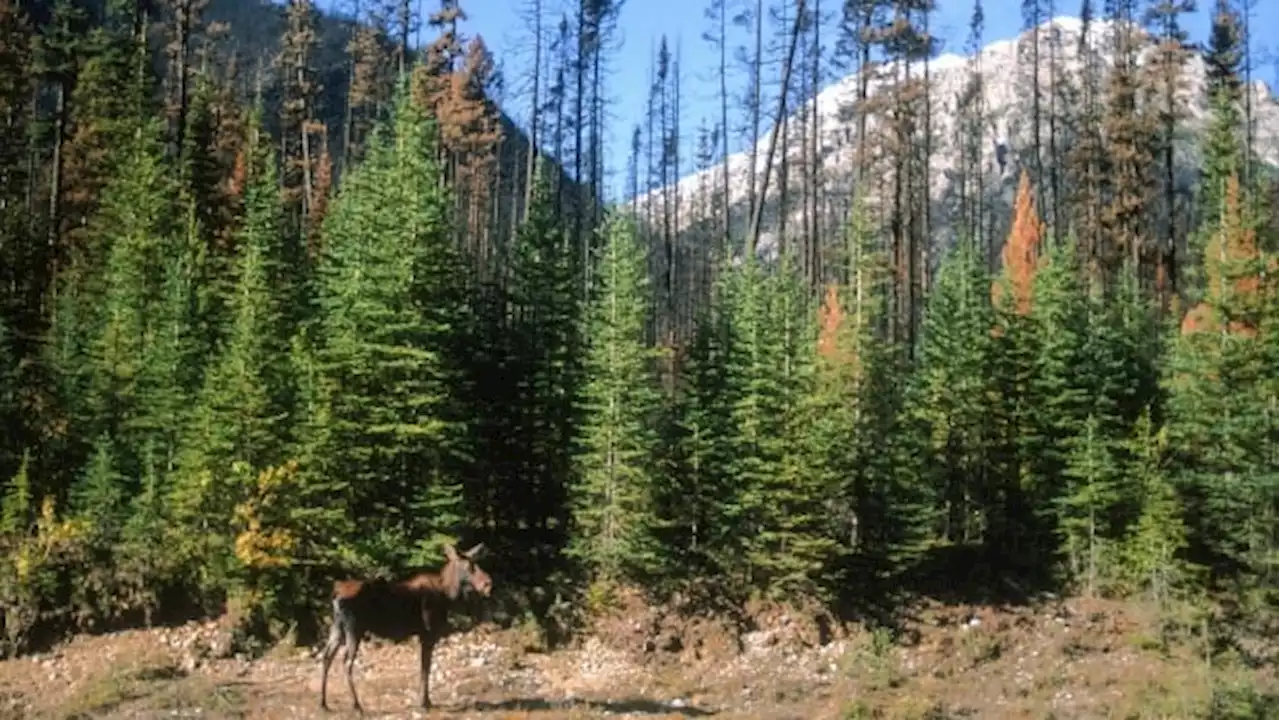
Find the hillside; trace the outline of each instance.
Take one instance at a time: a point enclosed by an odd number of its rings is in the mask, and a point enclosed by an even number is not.
[[[1007,231],[1014,191],[1021,169],[1032,160],[1033,146],[1028,85],[1031,80],[1028,46],[1032,35],[1029,30],[1015,39],[992,42],[983,48],[976,64],[970,58],[954,53],[941,54],[929,63],[933,152],[930,162],[930,183],[935,247],[948,247],[955,233],[947,224],[957,199],[956,176],[963,138],[958,132],[959,102],[975,66],[981,68],[985,122],[980,143],[988,201],[995,222],[994,233],[1000,239]],[[831,227],[838,227],[851,193],[856,142],[858,74],[851,74],[830,85],[806,105],[818,111],[821,142],[818,149],[826,207],[820,210]],[[1181,199],[1189,199],[1199,175],[1200,157],[1198,141],[1209,119],[1205,60],[1193,52],[1184,67],[1185,116],[1177,146],[1177,191]],[[1037,28],[1043,47],[1056,43],[1060,77],[1076,83],[1082,66],[1080,19],[1061,15]],[[1280,160],[1277,132],[1280,103],[1263,81],[1255,81],[1251,88],[1255,117],[1254,152],[1274,168]],[[699,215],[695,210],[708,204],[707,192],[719,192],[722,168],[718,161],[709,169],[687,175],[678,181],[680,229],[688,230]],[[730,156],[731,222],[738,238],[748,233],[749,147]],[[773,166],[762,222],[761,252],[777,245],[781,145]],[[806,156],[798,126],[807,109],[799,108],[789,114],[789,177],[795,188],[800,186]],[[1112,60],[1112,24],[1095,19],[1089,34],[1089,47],[1104,69]],[[766,128],[756,144],[758,174],[763,174],[771,129]],[[660,206],[664,187],[642,195],[636,202],[642,214],[646,205]],[[788,226],[800,228],[801,202],[793,198]],[[1041,68],[1041,93],[1048,105],[1049,72],[1046,61]],[[868,135],[874,135],[877,119],[869,116]],[[1140,61],[1148,64],[1152,54],[1149,46]],[[874,95],[878,78],[869,82],[869,95]],[[774,112],[774,100],[767,101],[766,116]],[[1046,136],[1041,153],[1048,168]]]
[[[268,128],[276,134],[279,111],[278,83],[273,71],[286,25],[284,5],[265,0],[211,0],[202,15],[205,23],[225,23],[230,30],[224,41],[224,53],[235,55],[240,68],[239,89],[244,102],[251,102],[255,89],[255,68],[266,70],[263,94]],[[311,65],[319,85],[315,117],[328,128],[330,149],[336,167],[343,167],[341,134],[349,86],[349,62],[346,49],[356,23],[347,16],[316,10],[316,40]],[[497,227],[511,227],[512,212],[522,212],[525,174],[529,144],[528,137],[499,104],[491,105],[499,117],[503,140],[499,150],[499,166],[496,170],[498,188]],[[153,32],[153,47],[160,48],[164,40]],[[561,182],[570,187],[573,180],[561,170]],[[166,58],[162,51],[152,55],[161,66]],[[542,159],[555,167],[555,160],[543,152]],[[422,38],[429,38],[429,29],[423,31]],[[157,76],[164,76],[161,68]]]

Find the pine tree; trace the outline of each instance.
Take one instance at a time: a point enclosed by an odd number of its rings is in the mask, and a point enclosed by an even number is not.
[[[1260,432],[1258,436],[1262,450],[1255,458],[1276,458],[1280,453],[1276,439],[1280,422],[1274,404],[1262,402],[1262,398],[1280,396],[1280,380],[1270,371],[1280,363],[1277,353],[1280,344],[1280,322],[1275,313],[1262,312],[1256,339],[1257,343],[1241,364],[1257,383],[1258,391],[1249,397],[1253,400],[1248,406],[1248,415],[1258,428],[1266,428],[1266,433]],[[1275,559],[1274,546],[1262,540],[1264,527],[1268,540],[1274,537],[1280,524],[1280,519],[1270,512],[1277,504],[1276,487],[1269,482],[1262,483],[1261,478],[1274,474],[1278,463],[1273,460],[1267,467],[1258,469],[1259,489],[1268,500],[1257,536],[1250,541],[1251,549],[1257,556],[1266,557],[1268,570],[1274,573]],[[1268,307],[1275,307],[1280,300],[1280,271],[1276,253],[1270,250],[1261,263],[1259,294]],[[1269,516],[1269,526],[1265,519]]]
[[[1164,226],[1159,242],[1159,255],[1156,283],[1162,309],[1166,308],[1176,290],[1177,276],[1177,249],[1185,229],[1178,221],[1175,151],[1177,129],[1185,112],[1181,106],[1180,97],[1185,87],[1184,68],[1191,51],[1185,30],[1181,27],[1180,16],[1195,11],[1195,0],[1159,0],[1147,9],[1145,19],[1152,31],[1160,39],[1152,70],[1152,81],[1148,91],[1158,106],[1157,118],[1160,129],[1160,137],[1156,147],[1162,167],[1161,174],[1164,206],[1158,224]]]
[[[829,498],[833,479],[823,471],[822,443],[810,433],[813,421],[823,410],[813,386],[817,344],[817,323],[793,249],[781,258],[781,264],[765,283],[768,322],[766,343],[762,347],[766,374],[755,387],[760,394],[757,407],[765,411],[757,447],[768,469],[746,496],[759,523],[757,535],[749,539],[749,560],[759,585],[782,596],[797,592],[814,593],[823,572],[828,569],[837,546],[826,525],[825,501]]]
[[[1134,480],[1135,499],[1139,514],[1126,535],[1122,549],[1123,565],[1129,575],[1131,586],[1144,591],[1156,602],[1163,602],[1169,599],[1187,577],[1190,569],[1182,556],[1187,544],[1187,529],[1183,519],[1184,508],[1170,479],[1168,461],[1168,433],[1153,423],[1151,413],[1147,409],[1135,425],[1128,449],[1129,463],[1126,475]]]
[[[1218,221],[1203,255],[1206,283],[1205,301],[1187,313],[1169,351],[1161,381],[1167,396],[1167,427],[1174,479],[1186,503],[1191,558],[1211,568],[1219,580],[1236,576],[1274,578],[1277,415],[1272,398],[1277,390],[1275,373],[1277,337],[1275,312],[1260,310],[1275,307],[1277,284],[1275,254],[1260,252],[1239,199],[1239,184],[1230,177]]]
[[[1058,542],[1051,532],[1056,523],[1055,499],[1066,484],[1064,477],[1069,451],[1067,442],[1081,427],[1089,407],[1091,377],[1080,371],[1088,329],[1087,291],[1083,283],[1076,239],[1073,233],[1062,242],[1051,244],[1036,275],[1027,340],[1032,354],[1026,404],[1032,411],[1020,439],[1020,453],[1029,470],[1028,488],[1037,529],[1032,538],[1037,555],[1043,560],[1056,554]]]
[[[28,86],[31,57],[32,27],[23,4],[12,0],[3,0],[0,4],[0,115],[10,120],[3,127],[0,145],[0,216],[8,218],[19,205],[25,178],[21,172],[23,139],[26,128],[20,119],[26,115],[25,106],[30,95]]]
[[[540,167],[536,174],[530,213],[517,234],[517,246],[512,259],[510,291],[514,319],[507,331],[514,339],[516,356],[511,366],[518,387],[511,399],[520,403],[520,430],[517,441],[524,447],[511,449],[512,460],[525,466],[506,482],[529,492],[527,496],[511,497],[528,527],[546,529],[558,524],[563,527],[566,487],[575,473],[572,448],[580,388],[580,290],[575,281],[576,257],[569,246],[566,223],[557,211],[548,177],[550,168]],[[534,544],[548,542],[558,546],[565,538],[546,537]]]
[[[725,294],[728,311],[728,350],[726,359],[733,459],[727,471],[732,483],[725,498],[725,521],[732,530],[723,552],[730,564],[727,568],[736,585],[746,588],[757,588],[764,579],[756,573],[763,554],[754,547],[754,540],[766,529],[765,505],[769,500],[763,491],[771,474],[777,471],[786,440],[781,423],[784,418],[785,390],[778,372],[782,363],[782,354],[776,325],[770,325],[770,298],[768,276],[753,252],[734,270],[731,284]]]
[[[1044,224],[1039,218],[1028,174],[1024,170],[1020,180],[1010,232],[1002,251],[1002,273],[992,285],[992,299],[998,323],[993,329],[992,380],[999,386],[984,443],[991,454],[992,462],[986,471],[993,486],[991,492],[1002,498],[1003,509],[999,516],[1005,538],[992,540],[1004,546],[1004,555],[1032,570],[1041,566],[1035,550],[1035,537],[1041,534],[1031,503],[1036,491],[1034,464],[1038,456],[1027,451],[1026,444],[1039,417],[1039,408],[1033,395],[1033,386],[1038,374],[1035,365],[1039,339],[1030,316],[1035,312],[1034,300],[1036,279],[1043,263]]]
[[[1242,170],[1246,151],[1242,130],[1243,119],[1239,105],[1241,94],[1241,64],[1243,54],[1239,15],[1227,0],[1217,0],[1212,20],[1209,46],[1205,52],[1208,79],[1207,88],[1211,112],[1209,126],[1203,138],[1202,155],[1202,175],[1199,188],[1202,228],[1212,228],[1219,217],[1228,179]],[[1202,241],[1188,249],[1198,269],[1204,246]]]
[[[1041,253],[1041,244],[1045,229],[1044,223],[1040,219],[1035,206],[1028,172],[1024,169],[1021,175],[1016,195],[1013,220],[1009,235],[1002,251],[1002,268],[1010,286],[1011,298],[1004,304],[1001,298],[1002,285],[993,285],[993,301],[998,307],[1007,304],[1009,312],[1024,316],[1031,312],[1034,282]]]
[[[122,595],[114,554],[130,511],[124,495],[127,484],[116,468],[115,449],[110,437],[104,434],[97,438],[89,462],[71,489],[70,516],[84,531],[81,550],[84,555],[83,569],[71,589],[70,605],[78,627],[92,628],[102,621],[118,621]]]
[[[1060,441],[1059,452],[1064,452],[1060,488],[1050,501],[1057,513],[1056,523],[1069,580],[1078,584],[1090,595],[1113,585],[1123,573],[1120,563],[1126,534],[1136,518],[1138,490],[1133,475],[1128,472],[1130,440],[1134,424],[1154,399],[1152,364],[1154,351],[1154,315],[1149,298],[1138,289],[1138,279],[1129,264],[1112,296],[1095,293],[1084,304],[1084,329],[1074,371],[1083,381],[1079,393],[1066,396],[1082,400],[1074,419],[1075,430]],[[1070,405],[1064,404],[1059,409],[1069,411]]]
[[[865,598],[884,591],[898,575],[912,566],[934,535],[937,497],[929,454],[930,429],[907,404],[912,397],[902,348],[884,340],[891,285],[885,254],[874,247],[876,239],[869,231],[864,206],[856,200],[848,230],[843,315],[840,325],[822,336],[829,340],[819,365],[819,390],[825,419],[815,422],[814,439],[827,449],[827,468],[836,482],[829,523],[833,537],[842,540],[843,580],[858,579],[856,591]]]
[[[158,129],[144,127],[148,107],[146,97],[148,76],[139,69],[139,48],[131,33],[131,22],[117,6],[110,4],[105,25],[91,29],[82,41],[80,65],[69,103],[62,216],[69,261],[96,270],[104,265],[106,249],[93,240],[101,236],[100,228],[93,222],[101,202],[106,200],[105,187],[118,173],[120,164],[128,162],[136,144],[134,138],[140,127],[144,133],[156,133]]]
[[[447,203],[426,122],[402,89],[397,101],[393,128],[373,138],[366,161],[351,171],[325,220],[324,249],[318,270],[318,306],[321,314],[319,410],[325,422],[313,432],[313,463],[307,472],[344,478],[348,484],[340,495],[351,519],[378,518],[378,522],[347,542],[360,542],[367,561],[394,565],[429,561],[459,527],[460,493],[457,476],[465,431],[452,381],[456,374],[451,336],[463,312],[456,286],[462,275],[448,225]]]
[[[120,587],[120,606],[130,610],[139,610],[143,613],[145,625],[149,626],[156,611],[160,610],[160,599],[179,583],[182,557],[172,551],[165,541],[166,527],[164,500],[165,489],[153,448],[154,443],[149,442],[137,451],[141,467],[140,489],[130,503],[128,517],[122,529],[120,542],[116,549],[116,580]]]
[[[101,299],[101,325],[94,328],[91,348],[93,369],[89,383],[90,437],[106,431],[126,454],[119,458],[121,472],[128,477],[136,477],[139,466],[135,456],[155,426],[147,416],[147,403],[162,361],[151,351],[161,331],[159,309],[166,303],[166,272],[172,268],[169,257],[174,247],[174,187],[162,164],[162,152],[157,125],[153,122],[135,138],[116,174],[104,192],[102,208],[93,221],[108,247]],[[179,283],[180,275],[170,272],[168,278]]]
[[[1096,282],[1102,279],[1107,262],[1104,256],[1107,252],[1102,231],[1103,206],[1106,199],[1106,179],[1110,172],[1110,161],[1101,131],[1103,119],[1102,92],[1098,85],[1103,75],[1099,53],[1095,51],[1095,41],[1101,34],[1094,24],[1096,18],[1094,0],[1081,0],[1080,12],[1081,28],[1078,51],[1082,59],[1077,81],[1080,88],[1078,113],[1076,117],[1076,138],[1067,154],[1067,181],[1074,210],[1073,227],[1079,241],[1079,248],[1087,275]]]
[[[141,434],[143,444],[152,441],[161,473],[167,477],[175,468],[181,435],[191,411],[189,399],[199,388],[204,370],[198,333],[200,318],[199,299],[204,289],[207,238],[198,222],[194,207],[187,200],[184,227],[169,247],[162,248],[163,272],[158,300],[151,312],[145,358],[137,384],[138,415],[132,429]]]
[[[477,287],[471,303],[471,325],[464,331],[472,344],[473,353],[462,380],[472,418],[467,443],[473,454],[469,483],[464,486],[465,514],[486,543],[500,552],[513,553],[527,545],[507,536],[517,534],[520,523],[515,519],[516,514],[530,509],[534,503],[521,494],[529,490],[523,472],[514,468],[525,457],[522,430],[524,368],[517,356],[516,312],[510,309],[509,293],[496,281]]]
[[[619,215],[611,218],[605,226],[598,285],[587,314],[585,337],[588,343],[583,396],[584,414],[576,457],[578,484],[571,493],[574,529],[569,551],[586,565],[595,580],[607,583],[642,578],[659,567],[660,557],[654,540],[656,528],[652,458],[656,450],[660,400],[654,376],[656,353],[646,347],[644,335],[647,319],[646,292],[648,281],[643,252],[628,218]]]
[[[1098,367],[1093,378],[1102,396],[1115,405],[1119,423],[1112,428],[1117,441],[1123,441],[1129,436],[1129,429],[1149,405],[1157,399],[1158,374],[1156,367],[1161,350],[1161,332],[1153,296],[1142,288],[1137,274],[1126,270],[1110,297],[1105,299],[1099,315],[1101,321],[1090,321],[1091,336],[1102,335],[1094,341],[1106,350],[1105,365]]]
[[[305,530],[298,532],[296,556],[310,558],[313,562],[342,558],[350,547],[335,540],[353,537],[357,525],[344,506],[331,501],[347,492],[347,479],[325,471],[332,466],[328,450],[332,445],[333,429],[324,374],[309,326],[305,326],[292,336],[288,350],[287,365],[291,394],[289,426],[291,443],[284,449],[287,457],[299,459],[297,484],[290,483],[289,515],[297,526]],[[275,466],[277,472],[283,466],[292,482],[294,473],[287,462],[282,466]],[[305,607],[310,600],[295,595],[295,599]],[[304,568],[301,572],[305,576],[309,572]]]
[[[728,559],[724,554],[734,527],[726,516],[731,481],[729,470],[732,459],[731,399],[727,393],[726,354],[727,350],[724,308],[713,308],[703,315],[685,356],[681,374],[681,383],[672,411],[674,417],[668,437],[668,482],[660,483],[659,504],[668,523],[664,530],[664,549],[670,556],[675,580],[717,575]]]
[[[35,510],[30,477],[30,452],[24,450],[17,470],[6,485],[3,498],[0,502],[0,536],[25,536],[30,530]]]
[[[233,245],[231,237],[243,215],[243,177],[235,178],[237,160],[242,160],[248,151],[246,147],[257,130],[257,112],[245,113],[238,104],[232,78],[219,80],[210,72],[202,72],[196,76],[186,116],[187,122],[181,159],[181,169],[185,176],[185,188],[194,203],[199,223],[210,236],[210,251],[220,260],[229,255]],[[232,275],[228,270],[218,275]]]
[[[91,525],[109,545],[113,541],[123,524],[127,510],[124,493],[125,485],[122,477],[116,468],[115,451],[111,438],[104,434],[94,442],[94,452],[78,484],[72,488],[71,509],[73,513],[90,521]]]
[[[1006,504],[1012,499],[1003,497],[1001,479],[989,454],[995,449],[989,443],[994,409],[989,399],[995,389],[995,375],[990,371],[997,357],[991,334],[996,319],[988,298],[989,281],[971,241],[965,241],[944,261],[925,313],[917,369],[913,375],[909,415],[929,428],[930,448],[947,511],[946,537],[958,542],[999,542],[1007,529]],[[969,520],[976,515],[984,518],[985,526],[974,527]]]
[[[1058,513],[1058,530],[1071,579],[1080,584],[1082,590],[1092,597],[1098,590],[1111,547],[1110,514],[1117,500],[1121,469],[1117,462],[1115,445],[1097,415],[1091,411],[1086,417],[1082,428],[1067,441],[1067,463],[1063,473],[1066,484],[1055,503]]]
[[[18,362],[13,351],[13,342],[4,316],[0,314],[0,421],[5,429],[0,436],[0,477],[7,477],[17,467],[22,438],[17,429],[21,427]]]
[[[1113,47],[1112,67],[1107,78],[1105,111],[1102,118],[1102,128],[1108,165],[1106,201],[1100,216],[1106,246],[1102,257],[1104,276],[1111,282],[1119,277],[1127,262],[1144,287],[1149,287],[1152,234],[1150,228],[1150,207],[1155,186],[1153,146],[1159,130],[1152,109],[1140,101],[1140,78],[1138,72],[1139,31],[1133,24],[1136,19],[1136,2],[1132,0],[1114,0],[1107,3],[1108,17],[1113,23],[1112,39]]]
[[[233,467],[244,462],[252,473],[280,462],[290,437],[286,423],[289,408],[287,373],[288,349],[283,341],[290,333],[281,308],[289,298],[279,283],[286,260],[283,256],[283,210],[280,204],[274,154],[266,143],[258,143],[245,194],[246,215],[235,240],[238,253],[235,285],[227,302],[232,321],[226,339],[206,376],[186,433],[178,462],[178,480],[169,499],[173,519],[184,528],[178,540],[193,543],[191,559],[215,568],[230,561],[230,536],[224,531],[235,506],[246,494]]]
[[[314,189],[314,163],[318,154],[312,146],[312,128],[316,98],[320,90],[312,54],[317,43],[316,7],[308,0],[291,0],[286,9],[286,28],[280,44],[279,62],[282,99],[280,108],[282,183],[289,219],[288,230],[296,235],[305,236],[304,219],[309,215]]]

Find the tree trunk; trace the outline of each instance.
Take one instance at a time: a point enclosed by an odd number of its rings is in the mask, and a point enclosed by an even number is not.
[[[768,182],[773,160],[777,147],[779,133],[784,124],[782,120],[785,112],[787,91],[792,70],[794,56],[802,24],[801,20],[805,9],[805,0],[797,0],[797,14],[792,29],[788,53],[784,62],[780,95],[778,120],[774,124],[765,160],[765,167],[759,195],[760,201],[755,203],[748,248],[749,256],[754,256],[759,239],[764,199],[767,195]]]
[[[541,68],[542,34],[541,24],[542,16],[541,0],[534,0],[534,61],[532,71],[533,78],[530,121],[530,133],[525,172],[526,182],[524,190],[523,205],[521,216],[523,221],[528,218],[533,196],[533,189],[537,163],[539,131],[540,125],[539,88]],[[513,204],[513,215],[515,209]]]

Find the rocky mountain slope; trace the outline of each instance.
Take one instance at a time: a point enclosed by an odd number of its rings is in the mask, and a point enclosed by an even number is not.
[[[934,147],[930,171],[930,190],[934,205],[935,241],[945,247],[953,233],[946,222],[954,196],[963,139],[958,132],[958,103],[976,67],[981,69],[985,115],[981,144],[988,197],[995,217],[1005,222],[1022,164],[1033,159],[1030,46],[1032,30],[1016,38],[989,43],[975,60],[958,54],[944,54],[930,61],[931,123]],[[820,210],[830,224],[839,223],[851,192],[856,138],[858,76],[854,73],[829,86],[807,105],[819,113],[820,140],[818,152],[827,207]],[[1177,146],[1179,194],[1190,198],[1198,173],[1198,139],[1210,118],[1205,61],[1194,53],[1185,65],[1183,91],[1185,114]],[[1049,45],[1055,46],[1059,78],[1077,84],[1086,57],[1081,51],[1082,22],[1076,17],[1059,16],[1035,29],[1041,37],[1042,156],[1048,156]],[[1254,115],[1253,151],[1273,167],[1279,164],[1277,127],[1280,105],[1265,83],[1256,80],[1250,88]],[[711,168],[682,177],[678,184],[681,229],[689,232],[706,213],[709,193],[720,193],[722,166],[718,161]],[[750,148],[730,156],[731,221],[737,237],[744,237],[749,227],[748,207]],[[790,114],[788,175],[794,195],[788,215],[788,237],[800,224],[802,209],[798,196],[804,159],[799,123],[806,110],[799,109]],[[774,163],[762,223],[761,251],[767,251],[777,244],[780,148]],[[1088,47],[1104,70],[1110,66],[1113,26],[1103,20],[1090,24]],[[642,216],[647,205],[661,214],[663,187],[637,198]],[[766,130],[758,141],[757,176],[762,176],[771,131]],[[1139,61],[1146,64],[1152,55],[1149,47]],[[869,118],[868,134],[874,134],[875,118]],[[997,238],[1006,230],[996,225]]]

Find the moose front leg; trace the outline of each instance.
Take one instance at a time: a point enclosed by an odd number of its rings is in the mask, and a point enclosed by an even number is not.
[[[420,671],[421,693],[421,707],[428,710],[431,706],[429,690],[432,656],[437,640],[433,633],[428,632],[420,635]]]

